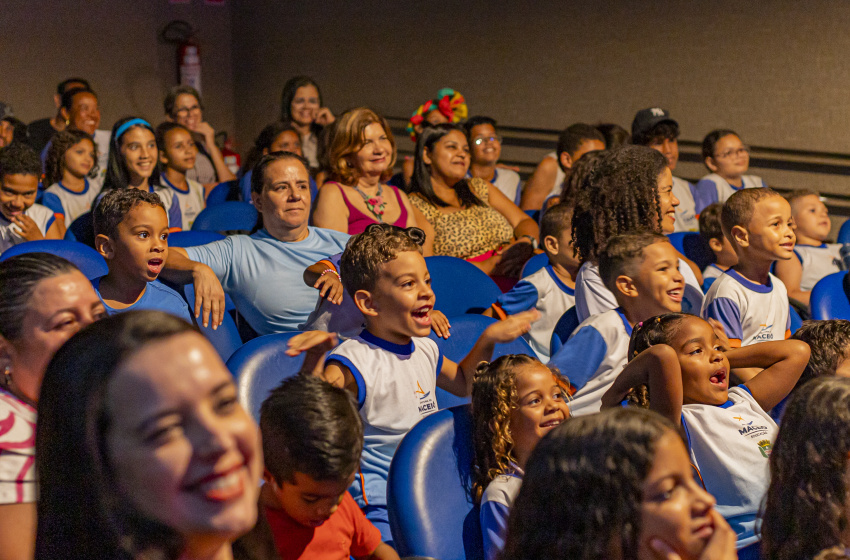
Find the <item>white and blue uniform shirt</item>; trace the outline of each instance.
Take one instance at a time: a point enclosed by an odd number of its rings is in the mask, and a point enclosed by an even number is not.
[[[695,209],[694,190],[695,186],[683,179],[673,176],[672,194],[679,200],[679,204],[675,209],[675,217],[674,232],[695,232],[699,230],[698,221]]]
[[[558,320],[569,309],[575,305],[575,291],[566,285],[557,276],[551,265],[547,266],[521,280],[508,292],[500,296],[495,305],[507,315],[511,315],[534,308],[540,312],[541,318],[531,325],[531,330],[522,337],[532,346],[539,360],[545,362],[549,360],[551,337]]]
[[[104,302],[99,289],[99,284],[103,276],[92,280],[93,287],[103,305],[108,316],[133,310],[157,310],[166,312],[176,316],[191,324],[195,324],[189,311],[187,302],[175,291],[156,280],[148,283],[142,295],[137,302],[128,307],[121,309],[112,308]]]
[[[61,182],[55,183],[46,189],[42,198],[42,204],[52,210],[56,216],[62,216],[67,227],[80,216],[91,211],[92,203],[101,191],[102,183],[100,178],[93,179],[85,178],[85,185],[83,191],[77,192],[67,189]]]
[[[547,154],[546,157],[551,157],[558,163],[557,168],[555,181],[549,193],[547,194],[546,199],[553,196],[560,196],[564,182],[566,178],[566,174],[561,167],[558,153],[553,151]]]
[[[756,543],[759,539],[756,533],[756,519],[769,484],[770,478],[768,459],[778,431],[777,425],[755,400],[745,384],[728,390],[728,401],[722,405],[689,404],[682,407],[682,422],[687,438],[691,461],[699,473],[705,489],[717,499],[716,509],[728,522],[737,535],[737,549]]]
[[[739,187],[731,185],[727,180],[714,172],[700,179],[693,190],[696,213],[698,214],[706,207],[713,203],[719,202],[724,203],[732,194],[745,188],[750,188],[767,187],[767,184],[760,177],[752,175],[742,175],[742,185]]]
[[[504,547],[509,512],[521,488],[523,471],[513,464],[514,469],[512,473],[498,475],[489,483],[482,496],[480,508],[480,521],[484,547],[485,560],[495,560]]]
[[[173,198],[177,201],[180,209],[181,223],[170,223],[170,227],[178,227],[186,231],[190,230],[193,223],[198,215],[206,207],[205,198],[205,190],[202,184],[187,178],[187,188],[184,190],[179,188],[170,182],[163,173],[160,178],[163,187],[171,190]]]
[[[588,261],[581,266],[577,275],[575,292],[576,304],[576,309],[579,321],[583,321],[589,317],[617,307],[617,302],[614,295],[604,284],[599,274],[598,265]],[[693,272],[686,262],[679,258],[679,270],[685,281],[682,305],[682,312],[696,314],[702,305],[704,294]]]
[[[490,182],[510,200],[514,202],[514,204],[519,205],[522,192],[520,187],[521,181],[519,174],[512,170],[503,168],[495,168],[494,175]],[[473,176],[468,171],[465,178],[470,178]]]
[[[27,241],[20,234],[20,230],[17,225],[10,221],[2,214],[0,214],[0,253],[13,246]],[[36,224],[40,232],[45,235],[55,220],[54,212],[48,208],[40,204],[35,203],[24,211],[24,214],[33,220]]]
[[[715,280],[726,272],[723,270],[714,263],[710,263],[703,271],[703,289],[706,293]]]
[[[771,274],[767,285],[758,284],[743,277],[734,269],[730,269],[713,283],[706,295],[700,315],[705,319],[714,318],[722,324],[729,339],[740,340],[741,347],[760,342],[787,339],[790,335],[790,317],[789,304],[786,287],[778,278]]]
[[[443,357],[436,343],[428,338],[414,338],[407,344],[400,345],[386,341],[364,330],[360,335],[344,342],[329,354],[327,363],[335,362],[349,369],[357,384],[357,399],[364,426],[364,442],[360,468],[349,491],[360,507],[386,505],[387,476],[392,458],[403,437],[423,418],[437,411],[436,380],[442,368]]]
[[[809,291],[824,277],[830,274],[842,271],[843,265],[840,250],[844,245],[837,243],[814,246],[797,244],[793,250],[802,266],[802,274],[800,282],[800,290]]]
[[[598,412],[601,408],[601,398],[612,385],[627,363],[628,349],[632,328],[621,309],[617,308],[592,316],[580,324],[570,338],[552,357],[547,365],[555,368],[568,377],[571,384],[579,390],[568,403],[571,415],[583,415]]]
[[[306,268],[325,258],[343,251],[349,238],[348,234],[321,228],[310,227],[307,238],[301,241],[285,242],[275,239],[264,228],[250,236],[242,235],[230,236],[223,240],[185,249],[190,259],[210,266],[225,290],[232,298],[239,312],[259,335],[296,331],[308,318],[315,307],[319,291],[303,282],[303,273]]]

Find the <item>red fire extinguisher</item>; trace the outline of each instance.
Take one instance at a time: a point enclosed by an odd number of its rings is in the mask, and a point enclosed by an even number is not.
[[[241,157],[234,149],[232,138],[227,137],[224,142],[221,151],[225,163],[234,175],[237,175],[241,166]]]
[[[190,38],[179,44],[178,50],[178,57],[179,79],[181,85],[188,85],[194,88],[200,93],[201,91],[201,67],[199,46]]]

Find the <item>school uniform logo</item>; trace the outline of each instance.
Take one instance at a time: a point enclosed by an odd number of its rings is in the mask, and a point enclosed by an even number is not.
[[[758,446],[760,451],[765,458],[769,458],[772,450],[772,443],[768,440],[762,440],[758,442]]]
[[[431,413],[437,411],[437,405],[435,399],[431,395],[431,391],[425,392],[421,387],[421,385],[417,379],[417,389],[413,392],[419,399],[419,403],[418,410],[420,414],[426,415]]]
[[[758,326],[762,327],[761,328],[760,332],[753,338],[753,342],[758,342],[769,341],[774,339],[774,335],[772,331],[773,324],[770,325],[762,324]]]
[[[735,416],[732,418],[738,422],[738,431],[741,436],[751,439],[764,436],[768,434],[769,427],[765,425],[757,425],[754,420],[748,422],[741,416]]]

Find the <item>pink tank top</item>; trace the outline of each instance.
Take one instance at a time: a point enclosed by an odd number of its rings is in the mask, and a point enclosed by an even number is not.
[[[340,191],[344,201],[349,211],[348,224],[348,234],[353,235],[361,233],[370,225],[374,223],[380,223],[372,215],[363,213],[350,202],[340,185]],[[391,185],[385,184],[384,189],[391,189],[395,195],[401,210],[400,216],[392,225],[404,228],[407,224],[408,213],[397,188]]]

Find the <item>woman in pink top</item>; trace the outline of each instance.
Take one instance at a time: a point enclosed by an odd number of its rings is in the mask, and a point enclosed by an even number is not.
[[[313,215],[314,226],[336,230],[354,235],[363,232],[371,223],[386,223],[402,227],[418,226],[424,218],[410,203],[406,195],[395,187],[385,183],[391,174],[396,156],[395,142],[387,122],[368,108],[358,108],[346,112],[339,118],[334,135],[330,142],[328,153],[332,179],[320,188]],[[426,240],[425,255],[431,254],[432,240]]]

